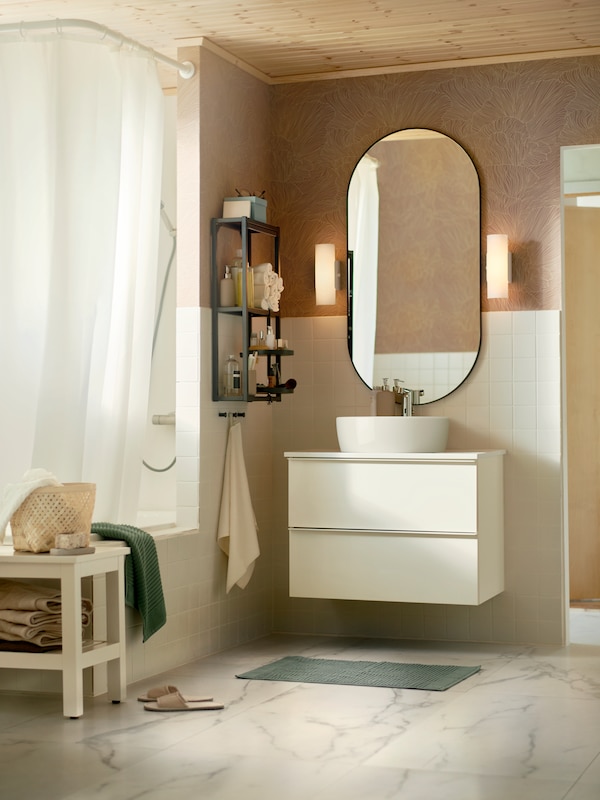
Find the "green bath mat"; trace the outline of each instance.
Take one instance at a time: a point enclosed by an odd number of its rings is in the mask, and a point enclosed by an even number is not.
[[[436,691],[444,691],[476,673],[480,670],[480,666],[457,666],[413,664],[386,662],[354,661],[309,658],[298,656],[288,656],[259,668],[235,676],[243,679],[365,686],[401,689],[416,689]]]

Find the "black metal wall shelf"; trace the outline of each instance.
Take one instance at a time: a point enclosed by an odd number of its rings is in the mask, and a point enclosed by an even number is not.
[[[294,351],[287,348],[274,349],[249,347],[253,318],[261,318],[273,329],[276,341],[281,337],[279,313],[261,308],[247,307],[248,291],[246,270],[242,269],[242,279],[241,306],[220,306],[220,281],[224,274],[225,261],[219,246],[220,231],[227,230],[239,234],[242,265],[252,264],[252,240],[257,237],[267,237],[266,242],[270,242],[270,248],[273,268],[279,275],[279,228],[245,217],[232,218],[213,218],[211,222],[211,305],[213,310],[212,321],[212,401],[238,402],[242,401],[249,402],[257,401],[280,402],[283,394],[291,394],[294,390],[279,386],[275,387],[257,386],[256,394],[248,394],[248,357],[252,352],[267,359],[267,373],[271,371],[272,364],[276,364],[277,373],[281,375],[281,356],[292,356]],[[223,315],[239,317],[241,330],[241,346],[235,350],[239,352],[242,383],[241,395],[231,397],[224,394],[220,371],[226,355],[221,344],[220,319]]]

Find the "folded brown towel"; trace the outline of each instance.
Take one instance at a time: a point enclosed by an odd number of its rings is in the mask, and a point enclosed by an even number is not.
[[[40,634],[46,634],[49,636],[58,637],[62,637],[62,625],[59,618],[52,623],[47,623],[43,626],[31,626],[19,624],[0,619],[0,639],[4,639],[8,638],[17,637],[24,640],[32,640]]]
[[[60,612],[56,613],[37,611],[32,611],[5,609],[0,609],[0,622],[4,621],[32,627],[41,628],[56,623],[60,624],[62,617]],[[82,600],[82,624],[85,628],[91,622],[92,614],[92,602],[84,597]]]
[[[42,627],[48,624],[59,623],[60,625],[61,617],[61,612],[54,613],[42,611],[36,611],[5,609],[0,608],[0,624],[3,622],[10,623],[14,623],[31,627]]]
[[[6,641],[0,640],[0,652],[6,651],[11,652],[47,652],[51,650],[60,650],[62,647],[62,642],[50,644],[43,647],[33,643],[24,641]]]
[[[61,612],[61,596],[60,589],[10,580],[0,580],[0,608],[9,609],[29,610],[33,611],[38,610],[49,612]]]
[[[61,633],[48,633],[44,631],[33,632],[31,629],[26,629],[24,637],[20,631],[16,633],[4,631],[0,634],[3,640],[12,642],[25,641],[31,642],[40,646],[56,646],[62,644],[62,637]],[[15,626],[15,628],[21,628],[25,626]]]
[[[21,641],[31,642],[42,647],[62,645],[62,611],[61,592],[53,588],[7,580],[0,582],[0,641],[16,642]],[[81,609],[82,628],[90,624],[93,605],[90,599],[82,598]]]

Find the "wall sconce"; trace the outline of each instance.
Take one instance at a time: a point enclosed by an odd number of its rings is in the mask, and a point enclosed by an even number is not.
[[[336,301],[336,275],[335,244],[315,244],[315,279],[316,301],[316,305],[335,305]]]
[[[508,236],[503,234],[487,235],[486,279],[487,283],[487,298],[508,298],[508,285],[512,279],[512,267],[511,254],[508,250]]]

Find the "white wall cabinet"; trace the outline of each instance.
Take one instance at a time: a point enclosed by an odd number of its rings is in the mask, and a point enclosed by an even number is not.
[[[299,597],[474,605],[479,605],[504,590],[503,450],[467,453],[388,455],[298,452],[285,454],[289,467],[289,494],[290,596]]]

